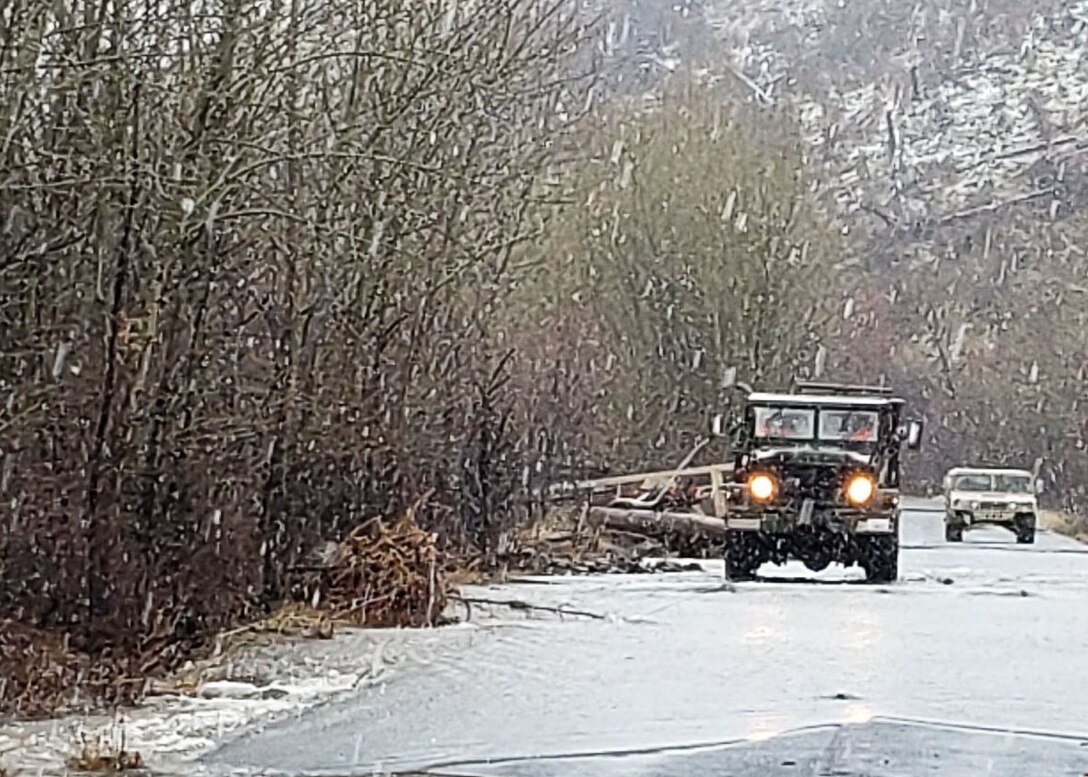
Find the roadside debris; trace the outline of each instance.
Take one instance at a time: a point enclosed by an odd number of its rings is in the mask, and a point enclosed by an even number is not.
[[[733,465],[725,463],[691,467],[694,457],[708,445],[709,437],[696,444],[675,469],[604,477],[556,486],[549,494],[554,503],[573,501],[582,505],[581,511],[554,507],[550,518],[513,538],[510,550],[499,559],[508,573],[547,574],[628,573],[689,571],[692,567],[669,563],[645,564],[644,559],[668,557],[703,558],[722,557],[726,533],[718,502],[724,495],[720,488]]]
[[[585,617],[597,620],[605,620],[605,616],[598,613],[565,607],[557,607],[531,604],[522,600],[500,600],[483,597],[464,597],[452,594],[451,599],[465,604],[467,613],[466,619],[471,619],[471,604],[506,607],[514,610],[546,612],[562,616],[567,615]]]
[[[127,752],[125,744],[125,738],[123,732],[119,734],[119,743],[115,744],[109,737],[99,736],[91,740],[83,736],[80,750],[68,760],[67,765],[72,771],[88,773],[102,773],[113,774],[141,769],[144,765],[140,752]]]
[[[332,549],[324,563],[295,569],[304,575],[302,594],[334,622],[379,627],[437,625],[445,606],[448,587],[439,552],[437,535],[419,528],[415,515],[426,499],[426,495],[390,525],[379,518],[372,518],[361,524]]]
[[[692,513],[657,512],[650,510],[589,506],[577,516],[558,514],[547,524],[524,532],[513,539],[509,550],[499,556],[502,578],[519,575],[629,574],[691,571],[700,568],[697,564],[680,564],[667,557],[702,558],[720,556],[724,538],[724,524],[714,517]]]

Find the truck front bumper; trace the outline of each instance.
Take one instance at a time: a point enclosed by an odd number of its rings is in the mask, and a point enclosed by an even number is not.
[[[872,512],[845,509],[831,510],[816,510],[807,516],[803,512],[763,511],[735,511],[726,516],[727,529],[737,531],[752,531],[770,534],[785,534],[807,527],[819,530],[851,534],[893,534],[897,533],[898,513]]]
[[[953,517],[959,515],[963,524],[967,526],[980,525],[1009,525],[1017,522],[1018,517],[1027,514],[1031,514],[1034,525],[1035,515],[1028,510],[1021,511],[1011,510],[968,510],[958,509],[953,511]]]

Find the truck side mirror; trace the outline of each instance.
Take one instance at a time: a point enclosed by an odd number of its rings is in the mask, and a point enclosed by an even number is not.
[[[947,476],[942,479],[942,486],[945,491],[951,490],[951,478]]]
[[[921,442],[923,431],[923,423],[918,420],[913,420],[909,422],[907,433],[907,447],[911,450],[918,450],[921,446]]]
[[[1043,479],[1036,479],[1034,485],[1034,491],[1036,495],[1042,494],[1045,490],[1045,485]]]
[[[725,426],[723,414],[716,414],[711,421],[711,435],[718,437],[725,435]]]

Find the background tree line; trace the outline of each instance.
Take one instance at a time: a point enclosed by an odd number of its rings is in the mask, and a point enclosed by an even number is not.
[[[875,270],[866,236],[852,233],[822,203],[825,190],[786,108],[755,108],[728,85],[678,73],[647,97],[611,87],[596,58],[600,28],[559,0],[507,0],[478,7],[390,0],[164,3],[12,0],[0,31],[0,618],[70,633],[81,648],[136,653],[183,647],[284,598],[290,569],[320,540],[337,538],[370,515],[394,515],[428,492],[425,519],[452,549],[495,554],[506,531],[530,518],[542,486],[582,474],[671,464],[703,434],[710,414],[736,399],[738,385],[783,386],[795,375],[885,380],[901,388],[929,420],[930,452],[910,464],[915,482],[930,482],[960,460],[1043,460],[1056,497],[1071,503],[1084,496],[1086,270],[1082,218],[980,221],[974,250],[931,266]]]

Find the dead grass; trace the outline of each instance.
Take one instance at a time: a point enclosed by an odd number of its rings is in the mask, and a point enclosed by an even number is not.
[[[165,683],[151,683],[152,678],[170,675],[179,662],[159,662],[154,655],[90,655],[72,648],[65,634],[26,626],[10,620],[0,620],[0,712],[20,718],[41,718],[98,707],[132,704],[155,686],[185,693],[226,670],[231,655],[254,643],[288,637],[331,639],[337,626],[404,627],[441,625],[450,587],[445,566],[460,566],[440,549],[437,535],[418,526],[415,516],[422,499],[393,522],[375,518],[364,522],[339,543],[325,563],[303,569],[305,601],[288,603],[264,619],[219,634],[208,657],[207,644],[188,653],[205,666],[175,674]],[[98,766],[84,771],[124,770],[135,765],[97,743],[85,744],[77,761]],[[481,574],[475,569],[466,568],[461,576],[464,583]]]
[[[1057,510],[1042,510],[1040,516],[1042,525],[1048,530],[1071,537],[1083,543],[1088,544],[1088,516]]]
[[[143,679],[133,679],[142,664],[141,657],[121,658],[96,658],[73,648],[64,634],[30,627],[11,620],[0,620],[0,713],[26,719],[46,718],[59,713],[82,710],[93,702],[107,705],[126,704],[136,700],[142,691]]]
[[[67,767],[73,771],[85,773],[100,773],[112,774],[140,769],[145,765],[139,752],[127,752],[125,745],[125,738],[123,732],[116,742],[110,737],[100,735],[91,740],[83,738],[77,751],[67,762]]]

